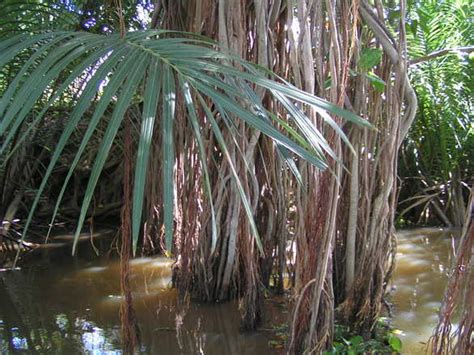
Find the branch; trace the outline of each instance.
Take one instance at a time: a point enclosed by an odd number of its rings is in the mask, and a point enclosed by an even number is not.
[[[416,58],[410,61],[409,60],[409,65],[414,65],[416,64],[425,62],[438,57],[454,53],[468,53],[468,54],[474,51],[474,46],[465,46],[467,47],[462,47],[448,48],[435,51],[427,55]]]
[[[156,0],[154,4],[154,9],[152,13],[152,15],[150,27],[152,29],[156,29],[159,19],[159,15],[161,11],[162,8],[160,0]]]
[[[360,10],[360,14],[375,36],[382,46],[385,52],[393,65],[400,65],[399,69],[403,76],[404,84],[405,82],[403,95],[405,100],[405,116],[400,128],[399,139],[398,145],[400,146],[415,118],[416,112],[418,105],[416,95],[408,77],[407,66],[403,61],[398,52],[396,46],[395,41],[391,36],[388,30],[382,22],[375,16],[366,0],[362,0]]]

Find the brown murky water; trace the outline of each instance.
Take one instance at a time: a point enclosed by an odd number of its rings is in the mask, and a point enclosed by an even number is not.
[[[19,271],[0,273],[0,353],[121,354],[119,308],[121,300],[119,278],[119,264],[117,260],[106,256],[98,258],[90,255],[91,246],[84,242],[77,258],[70,257],[70,247],[44,250],[32,265]],[[170,260],[161,257],[136,259],[132,261],[132,283],[135,308],[140,330],[141,354],[274,354],[279,352],[268,345],[274,335],[267,330],[247,334],[239,330],[238,304],[232,303],[206,305],[191,302],[188,308],[178,304],[175,292],[170,287]],[[451,262],[451,234],[424,229],[399,233],[398,265],[393,279],[394,326],[403,331],[404,353],[418,354],[423,352],[427,340],[437,320],[437,313],[447,279],[447,269]],[[265,329],[280,324],[288,318],[288,309],[283,304],[268,302]]]
[[[392,295],[392,300],[394,304],[394,313],[393,326],[403,332],[400,337],[403,343],[403,354],[425,354],[426,344],[437,322],[439,310],[448,278],[448,274],[453,258],[453,246],[459,237],[459,232],[449,232],[436,229],[417,229],[409,231],[399,231],[398,236],[399,243],[397,255],[397,265],[392,283],[395,289]]]
[[[119,307],[121,302],[119,276],[119,262],[115,259],[86,257],[70,258],[70,247],[66,247],[63,257],[58,257],[58,251],[45,250],[34,266],[17,271],[0,273],[0,353],[83,354],[121,354]],[[170,260],[162,257],[133,259],[131,280],[133,289],[134,305],[140,330],[141,354],[274,354],[278,351],[268,346],[273,334],[268,328],[283,322],[281,312],[269,311],[265,324],[267,330],[251,333],[240,332],[238,305],[234,303],[215,304],[209,305],[190,302],[189,309],[177,304],[176,292],[169,287],[171,279]],[[266,308],[282,308],[278,303],[271,303]]]

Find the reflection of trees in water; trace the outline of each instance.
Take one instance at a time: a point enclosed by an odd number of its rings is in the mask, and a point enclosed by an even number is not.
[[[2,304],[1,315],[3,321],[2,338],[2,348],[7,347],[9,352],[20,350],[41,351],[53,350],[53,341],[55,331],[51,331],[47,324],[53,324],[55,319],[48,319],[42,311],[41,302],[38,302],[38,298],[33,285],[34,280],[31,272],[23,273],[10,272],[1,274],[0,299]]]
[[[1,326],[0,331],[1,353],[11,353],[24,350],[34,353],[73,353],[96,350],[112,350],[116,348],[112,344],[118,344],[120,335],[116,329],[106,330],[97,327],[94,322],[76,316],[74,310],[70,310],[66,313],[51,312],[50,305],[42,302],[41,288],[52,286],[47,284],[39,285],[36,277],[34,268],[20,272],[13,272],[3,273],[0,278],[0,301],[2,305],[0,309]]]
[[[64,353],[68,354],[111,351],[121,351],[120,324],[118,314],[118,266],[112,262],[105,267],[98,267],[98,262],[83,264],[79,260],[74,270],[52,267],[51,260],[46,257],[37,261],[34,267],[19,271],[0,274],[0,353],[12,353],[25,350],[32,353]],[[211,353],[233,354],[264,353],[268,350],[267,343],[269,339],[265,333],[243,333],[239,331],[240,320],[237,303],[214,304],[178,303],[176,291],[160,287],[169,279],[170,271],[162,260],[151,259],[132,265],[134,303],[140,328],[141,352],[155,354],[182,354]],[[147,276],[150,272],[154,277],[153,285]]]
[[[247,333],[239,331],[240,319],[237,305],[233,303],[217,304],[199,304],[191,303],[187,306],[162,307],[159,319],[159,328],[156,324],[148,326],[139,325],[142,331],[141,336],[143,343],[149,344],[148,351],[152,353],[181,354],[181,353],[190,354],[208,353],[233,354],[260,353],[268,350],[267,344],[268,340],[263,333]]]

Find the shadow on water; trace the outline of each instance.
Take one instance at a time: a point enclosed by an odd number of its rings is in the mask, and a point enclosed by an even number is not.
[[[0,353],[25,352],[29,353],[98,354],[121,354],[119,306],[121,302],[119,272],[120,268],[118,259],[105,256],[98,258],[79,251],[79,257],[70,257],[70,247],[53,250],[42,250],[36,260],[19,271],[0,273]],[[176,292],[170,288],[171,277],[171,260],[161,257],[135,259],[131,261],[131,280],[135,310],[140,330],[140,352],[154,354],[272,354],[276,351],[267,346],[271,335],[267,332],[244,333],[239,331],[240,320],[237,303],[211,304],[190,303],[187,307],[178,304]],[[266,323],[282,321],[276,313],[271,311]]]
[[[397,265],[392,281],[393,288],[392,299],[394,306],[394,314],[393,323],[394,327],[403,331],[402,337],[404,353],[419,354],[424,352],[428,341],[437,323],[439,310],[448,279],[449,271],[453,261],[453,246],[460,235],[460,232],[444,231],[437,229],[415,229],[417,230],[402,231],[398,233]]]

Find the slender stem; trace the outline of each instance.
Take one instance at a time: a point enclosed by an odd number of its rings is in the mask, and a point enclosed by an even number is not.
[[[413,65],[426,62],[427,61],[443,56],[451,54],[461,53],[465,53],[469,54],[473,52],[474,50],[474,46],[468,46],[464,47],[447,48],[435,51],[424,56],[418,57],[409,61],[409,65]]]

